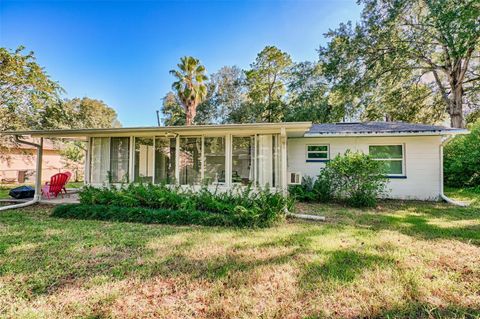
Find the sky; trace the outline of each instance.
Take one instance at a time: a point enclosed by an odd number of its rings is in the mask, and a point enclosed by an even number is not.
[[[116,110],[123,127],[156,125],[156,111],[161,108],[162,99],[171,88],[173,79],[168,70],[174,69],[182,56],[189,55],[199,58],[210,73],[226,65],[247,69],[261,50],[268,45],[274,45],[290,54],[294,61],[318,60],[317,48],[327,43],[323,34],[336,27],[342,22],[359,19],[361,9],[354,0],[307,0],[179,1],[20,1],[0,0],[0,46],[13,50],[22,44],[29,51],[34,51],[38,62],[53,80],[57,81],[66,91],[65,97],[88,97],[102,100]]]

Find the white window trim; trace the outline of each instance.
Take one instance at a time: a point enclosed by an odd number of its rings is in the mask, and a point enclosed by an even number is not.
[[[402,173],[400,174],[386,174],[387,177],[406,177],[406,159],[405,144],[403,143],[380,143],[378,144],[369,144],[368,147],[368,153],[370,156],[370,146],[401,146],[402,148],[402,157],[400,160],[399,158],[395,159],[376,159],[372,157],[373,160],[380,161],[397,161],[401,160],[402,162]]]
[[[305,157],[306,161],[311,161],[322,162],[329,161],[330,159],[330,144],[322,144],[314,143],[312,144],[306,144],[305,147]],[[308,148],[310,146],[325,146],[327,147],[327,151],[309,151]],[[327,154],[327,158],[309,158],[309,156],[307,156],[311,153],[325,153]]]

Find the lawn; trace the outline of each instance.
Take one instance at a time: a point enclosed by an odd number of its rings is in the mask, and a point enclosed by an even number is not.
[[[463,318],[480,317],[480,201],[476,201],[470,208],[461,208],[439,203],[384,201],[375,209],[357,210],[336,205],[298,204],[299,211],[328,216],[324,223],[293,220],[269,229],[241,230],[211,227],[178,227],[159,225],[56,219],[49,217],[49,206],[37,206],[22,210],[8,211],[0,214],[0,317],[23,318],[61,318],[70,317],[93,318],[127,317],[174,318],[311,318],[334,317],[347,318],[370,317],[454,317]],[[450,190],[452,195],[469,199],[480,198],[475,192]]]

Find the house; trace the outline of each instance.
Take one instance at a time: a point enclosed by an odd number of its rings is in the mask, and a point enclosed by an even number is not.
[[[429,200],[439,200],[443,192],[442,146],[445,140],[456,134],[464,134],[468,131],[438,126],[391,122],[313,124],[309,122],[288,122],[284,123],[262,123],[160,127],[153,127],[7,132],[3,134],[41,138],[77,138],[87,143],[87,157],[85,169],[85,183],[96,186],[134,182],[144,182],[199,186],[204,183],[220,189],[228,189],[236,185],[256,185],[286,191],[289,184],[300,183],[303,176],[316,176],[329,160],[348,150],[359,151],[372,155],[374,159],[387,163],[389,183],[389,198]]]
[[[35,158],[36,148],[28,144],[21,144],[15,145],[9,142],[6,148],[2,148],[3,152],[0,157],[0,184],[5,183],[32,183],[35,179],[36,166],[35,165]],[[69,169],[65,160],[60,153],[61,146],[59,143],[55,143],[49,140],[45,140],[43,147],[42,181],[48,181],[52,175]],[[30,142],[37,142],[33,139],[29,139]]]

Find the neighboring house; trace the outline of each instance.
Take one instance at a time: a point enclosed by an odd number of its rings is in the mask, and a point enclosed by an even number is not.
[[[112,183],[145,182],[190,185],[208,184],[219,189],[228,189],[236,185],[251,185],[268,186],[285,191],[288,185],[301,182],[303,176],[315,177],[330,159],[348,150],[361,151],[388,164],[389,197],[406,199],[437,200],[443,192],[442,141],[455,134],[463,134],[469,131],[438,126],[392,122],[382,122],[315,124],[308,122],[291,122],[287,123],[270,123],[158,127],[9,132],[3,134],[24,135],[48,138],[55,137],[78,138],[89,142],[85,171],[86,183],[96,186]]]
[[[36,170],[35,157],[36,151],[35,147],[25,144],[21,144],[15,145],[11,144],[8,148],[7,152],[0,157],[0,184],[5,183],[34,183]],[[43,158],[42,181],[48,181],[51,176],[62,171],[67,170],[65,163],[60,153],[60,147],[55,145],[51,140],[45,140],[43,146]],[[29,139],[29,141],[36,142],[32,139]]]

